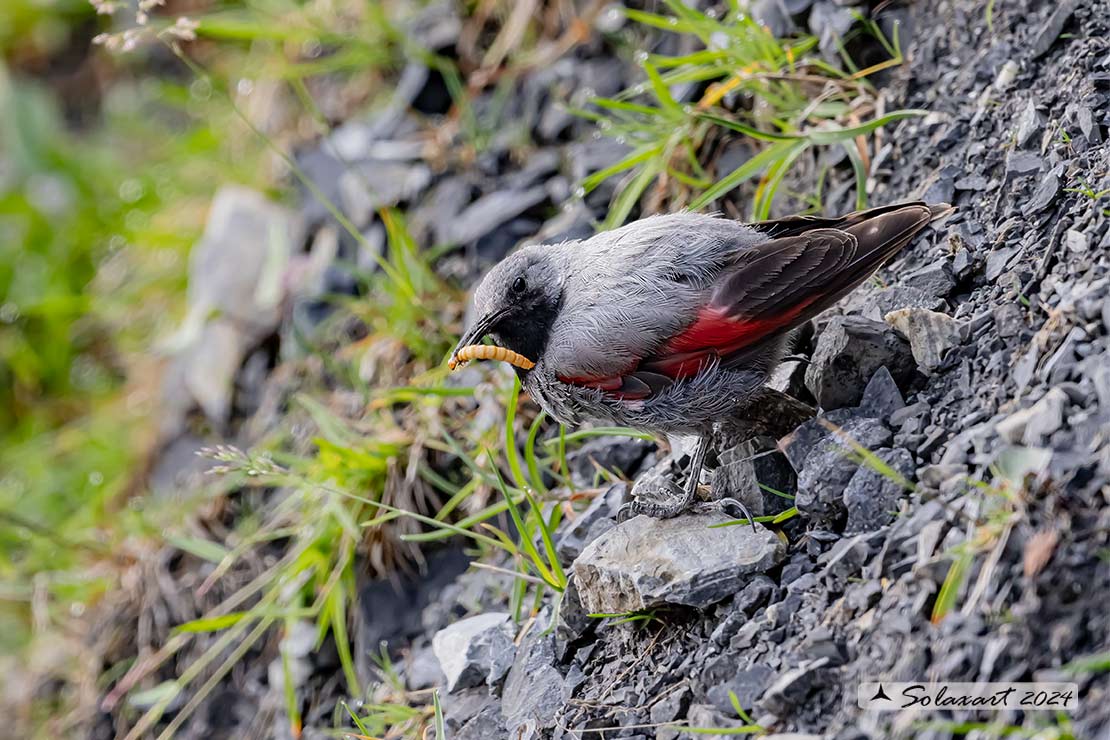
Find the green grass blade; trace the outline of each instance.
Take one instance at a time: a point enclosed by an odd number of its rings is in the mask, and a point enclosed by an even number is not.
[[[630,154],[616,163],[594,173],[582,181],[582,187],[586,193],[592,192],[595,188],[607,179],[613,176],[658,156],[662,149],[662,145],[644,145],[635,150]]]
[[[737,187],[752,178],[777,161],[781,160],[795,144],[793,141],[783,141],[772,145],[756,155],[704,192],[689,205],[690,210],[699,210],[707,205],[730,192]]]
[[[916,109],[903,109],[888,114],[863,124],[853,127],[830,129],[815,129],[804,132],[804,137],[814,144],[823,145],[833,144],[852,139],[858,136],[870,134],[877,129],[890,123],[907,118],[927,115],[928,111]]]
[[[514,374],[513,384],[508,402],[506,406],[506,415],[504,429],[504,441],[506,457],[515,482],[520,488],[524,488],[529,484],[521,465],[519,453],[516,446],[515,429],[515,418],[521,390],[521,384],[518,376]]]
[[[796,141],[805,137],[799,134],[780,134],[763,131],[739,122],[709,113],[698,114],[698,119],[706,121],[718,126],[743,134],[752,138],[769,142]]]
[[[968,548],[958,553],[950,565],[949,569],[938,593],[930,619],[933,624],[937,624],[941,622],[954,606],[974,558],[973,552]]]
[[[539,431],[546,417],[546,412],[541,411],[534,420],[527,436],[525,450],[525,460],[533,489],[539,492],[547,492],[543,480],[543,476],[540,471],[536,455],[536,439]]]

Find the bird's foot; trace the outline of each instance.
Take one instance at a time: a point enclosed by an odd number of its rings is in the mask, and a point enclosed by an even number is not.
[[[618,512],[618,523],[637,515],[643,514],[653,518],[671,518],[683,512],[689,505],[685,490],[679,487],[670,477],[652,470],[637,481],[631,493],[633,500],[624,504]]]

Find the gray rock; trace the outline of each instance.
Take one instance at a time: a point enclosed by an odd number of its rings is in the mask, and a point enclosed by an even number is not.
[[[338,183],[341,203],[344,212],[359,229],[364,228],[369,224],[378,209],[395,205],[404,200],[409,200],[423,191],[431,181],[431,172],[427,165],[388,161],[366,161],[353,166],[341,175]]]
[[[865,318],[880,322],[885,314],[897,309],[911,307],[934,309],[942,308],[945,304],[944,300],[917,287],[902,285],[893,285],[884,289],[861,293],[859,298],[849,297],[848,301],[849,305],[859,305],[861,315]]]
[[[844,505],[847,511],[846,533],[852,533],[873,531],[890,523],[898,509],[898,502],[906,493],[906,489],[896,481],[868,467],[861,467],[853,476],[843,494]],[[914,473],[913,457],[905,449],[888,449],[875,452],[880,460],[908,481]]]
[[[1056,8],[1034,38],[1031,45],[1032,58],[1036,59],[1048,52],[1075,10],[1077,0],[1060,0]]]
[[[619,482],[611,485],[592,500],[587,508],[579,514],[569,523],[560,528],[560,533],[556,540],[556,550],[563,562],[569,562],[578,557],[584,547],[605,530],[597,528],[601,523],[613,524],[628,488],[627,483]]]
[[[447,691],[477,686],[483,683],[494,687],[506,674],[512,665],[516,650],[513,640],[512,620],[509,614],[500,612],[489,612],[458,621],[437,632],[432,641],[433,650],[447,679]]]
[[[759,704],[764,709],[782,716],[791,714],[793,710],[805,703],[812,692],[823,686],[828,685],[829,658],[819,658],[814,660],[806,661],[796,668],[784,672],[767,690]]]
[[[888,369],[884,366],[879,368],[869,380],[865,389],[858,408],[861,415],[885,421],[898,411],[906,406],[897,384]]]
[[[418,690],[443,685],[445,681],[445,677],[433,650],[428,645],[412,650],[405,661],[403,673],[407,688],[411,690]]]
[[[956,284],[951,269],[947,261],[937,261],[904,276],[901,281],[910,286],[921,290],[930,295],[942,298],[948,296]]]
[[[1006,174],[1008,178],[1025,176],[1034,174],[1040,172],[1044,166],[1044,160],[1034,154],[1027,152],[1015,150],[1011,152],[1006,161]]]
[[[727,497],[736,499],[747,506],[755,517],[762,516],[764,512],[762,491],[759,487],[754,461],[746,458],[732,461],[722,461],[720,466],[713,471],[711,482],[712,498],[719,499]]]
[[[856,14],[852,8],[845,7],[839,3],[817,2],[811,9],[808,22],[811,32],[819,37],[820,49],[827,59],[833,59],[837,57],[839,45],[843,37],[851,28],[856,21]]]
[[[1095,370],[1092,377],[1094,387],[1100,410],[1104,413],[1110,412],[1110,365],[1103,365]]]
[[[659,724],[671,722],[678,718],[682,712],[683,706],[689,699],[690,691],[688,687],[680,686],[675,690],[671,691],[651,705],[649,716],[652,723]]]
[[[1071,402],[1068,396],[1061,388],[1056,387],[1051,389],[1028,410],[1028,415],[1022,437],[1025,445],[1038,446],[1042,444],[1055,432],[1061,428],[1063,424],[1065,411]]]
[[[900,382],[907,382],[914,372],[915,366],[908,342],[882,323],[857,317],[836,317],[830,321],[820,335],[809,367],[806,371],[806,385],[824,410],[858,405],[866,383],[879,368],[885,366],[894,378]]]
[[[889,324],[909,338],[911,351],[920,368],[928,374],[940,366],[947,351],[962,343],[961,324],[945,314],[924,309],[907,308],[891,312],[884,317]]]
[[[1035,214],[1048,208],[1056,199],[1060,190],[1060,179],[1055,173],[1047,173],[1043,178],[1026,203],[1026,208],[1027,212]]]
[[[993,250],[987,255],[985,266],[984,275],[988,282],[993,282],[999,278],[1006,269],[1009,264],[1017,255],[1020,250],[1016,247],[1000,247]]]
[[[969,175],[955,181],[954,186],[956,190],[977,191],[985,190],[991,186],[992,182],[982,175]]]
[[[204,327],[193,345],[181,358],[183,365],[183,381],[186,389],[210,421],[218,425],[226,424],[230,416],[234,381],[250,339],[232,321],[216,319]]]
[[[765,665],[755,664],[751,668],[737,672],[735,676],[727,682],[710,688],[707,693],[708,698],[719,711],[730,717],[737,717],[728,692],[733,692],[742,708],[749,711],[769,687],[775,674],[774,670]]]
[[[658,520],[641,515],[622,523],[587,546],[572,566],[580,599],[587,612],[621,613],[666,604],[706,607],[736,593],[752,574],[764,572],[779,563],[785,555],[785,548],[771,530],[737,526],[714,528],[709,526],[732,521],[722,514],[704,514]]]
[[[844,511],[843,494],[853,477],[860,470],[860,463],[848,456],[852,448],[840,440],[842,435],[871,450],[889,445],[892,440],[892,433],[876,420],[859,418],[850,420],[842,426],[840,435],[831,435],[806,458],[798,475],[798,489],[795,496],[795,505],[802,514],[820,521],[831,521],[840,518]]]
[[[489,737],[500,737],[505,734],[500,726],[499,700],[485,687],[472,689],[464,689],[441,695],[441,699],[448,738],[466,738],[466,740],[482,740]],[[480,734],[480,732],[494,730],[491,734]]]
[[[228,422],[235,377],[248,351],[279,325],[282,301],[286,298],[284,278],[294,246],[302,242],[303,223],[290,211],[266,199],[261,193],[238,186],[222,187],[213,200],[203,236],[191,252],[190,261],[187,316],[178,332],[166,343],[177,353],[163,389],[168,408],[162,421],[163,433],[168,437],[177,434],[188,410],[195,404],[220,428]]]
[[[577,450],[568,455],[568,463],[574,483],[578,488],[589,488],[594,486],[602,470],[629,478],[633,477],[638,470],[642,461],[656,446],[653,441],[623,437],[597,437],[589,440]]]
[[[1089,248],[1089,242],[1087,237],[1083,232],[1073,229],[1069,229],[1065,232],[1064,239],[1065,245],[1069,251],[1075,254],[1082,254],[1087,252]]]
[[[727,740],[733,735],[705,733],[707,728],[714,728],[727,729],[731,724],[735,724],[734,720],[730,720],[711,705],[701,704],[692,704],[687,711],[687,726],[695,728],[701,728],[702,731],[695,735],[686,735],[690,737],[695,737],[706,740]]]
[[[1018,147],[1024,148],[1042,132],[1045,124],[1045,116],[1038,111],[1034,102],[1030,99],[1024,105],[1017,118],[1016,131],[1016,143]]]
[[[517,730],[527,724],[546,729],[554,725],[556,715],[567,699],[563,677],[554,666],[556,660],[553,635],[544,635],[538,620],[521,645],[507,677],[502,695],[501,711],[509,737],[518,737]]]
[[[1016,411],[1006,416],[997,422],[995,428],[999,436],[1005,440],[1012,443],[1020,443],[1024,435],[1025,430],[1032,415],[1032,410],[1030,406]]]
[[[464,210],[447,229],[445,242],[458,245],[469,244],[523,213],[543,202],[547,197],[546,189],[542,184],[523,190],[505,190],[491,193],[480,198]]]
[[[228,186],[220,189],[213,200],[203,236],[190,255],[187,326],[202,322],[211,315],[218,314],[243,326],[257,328],[260,333],[267,333],[277,324],[282,297],[280,279],[294,247],[302,242],[302,224],[291,211],[270,201],[258,192],[237,186]]]

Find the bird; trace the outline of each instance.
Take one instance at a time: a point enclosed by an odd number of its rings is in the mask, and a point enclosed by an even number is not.
[[[625,426],[659,435],[695,437],[684,487],[673,483],[656,501],[636,499],[622,507],[621,518],[640,513],[663,519],[698,509],[698,483],[715,433],[745,417],[777,422],[802,423],[764,383],[788,352],[792,333],[855,289],[906,246],[926,225],[952,211],[951,206],[917,201],[877,207],[837,217],[799,215],[748,224],[721,216],[683,212],[651,216],[582,240],[520,247],[489,270],[473,294],[473,319],[447,361],[452,370],[472,359],[499,359],[513,364],[524,389],[552,418],[571,427],[587,422]],[[740,510],[755,524],[743,504],[729,499],[715,503],[722,510]]]

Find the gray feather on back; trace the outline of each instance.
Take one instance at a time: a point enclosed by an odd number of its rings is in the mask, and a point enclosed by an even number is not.
[[[627,369],[628,358],[641,358],[651,354],[669,338],[689,325],[705,300],[707,288],[720,270],[767,237],[736,221],[692,213],[653,216],[582,241],[544,248],[565,280],[563,308],[552,329],[544,362],[566,377],[608,377]]]

